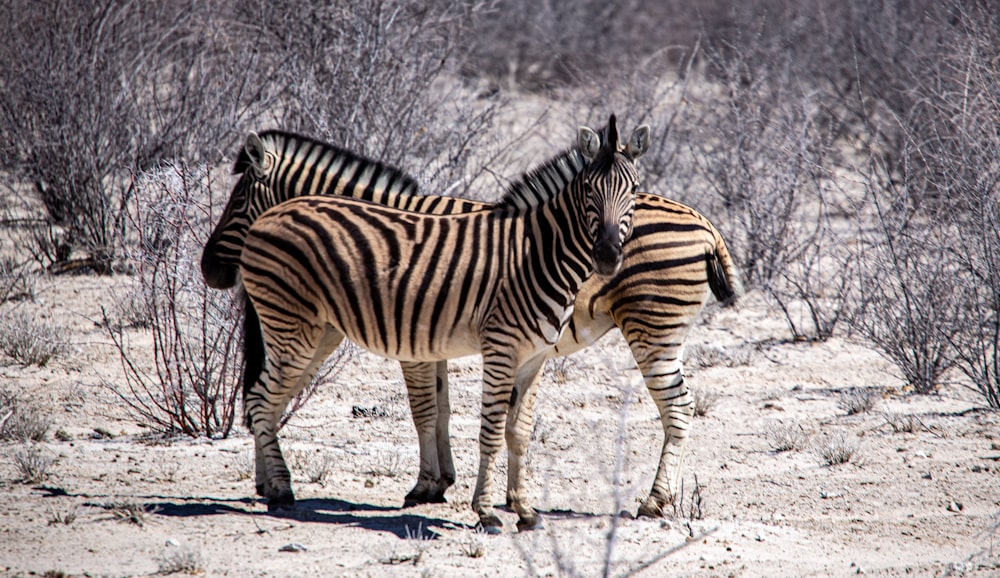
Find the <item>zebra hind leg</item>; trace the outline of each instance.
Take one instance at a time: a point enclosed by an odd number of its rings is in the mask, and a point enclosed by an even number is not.
[[[404,498],[404,507],[410,507],[418,504],[446,502],[444,494],[455,478],[452,470],[452,482],[446,481],[442,473],[439,451],[440,443],[438,426],[442,410],[448,412],[447,404],[444,408],[440,407],[439,385],[437,373],[437,363],[417,362],[400,362],[407,390],[412,417],[418,437],[420,460],[420,467],[416,484]],[[447,416],[445,416],[445,429],[447,426]],[[446,428],[443,435],[448,436]],[[444,395],[447,400],[446,389]]]
[[[664,433],[664,440],[658,467],[651,491],[638,510],[639,516],[652,517],[663,517],[664,507],[673,502],[677,495],[684,451],[685,451],[694,409],[693,399],[684,379],[682,363],[676,359],[664,364],[657,364],[652,367],[645,367],[641,364],[648,389],[659,411]]]

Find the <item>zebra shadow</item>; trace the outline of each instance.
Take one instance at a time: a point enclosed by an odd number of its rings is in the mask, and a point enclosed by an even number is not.
[[[465,525],[441,518],[426,516],[394,506],[381,506],[336,499],[306,499],[297,501],[295,509],[270,513],[257,510],[253,507],[263,500],[246,498],[227,500],[208,498],[195,501],[150,500],[146,505],[154,515],[169,517],[199,517],[226,514],[256,517],[257,521],[268,519],[275,521],[288,520],[297,522],[356,527],[372,531],[392,534],[402,539],[437,539],[444,530],[462,529]]]
[[[189,518],[231,515],[251,517],[261,531],[265,531],[259,521],[266,520],[293,520],[297,522],[357,527],[376,532],[392,534],[402,539],[434,540],[441,536],[443,530],[471,529],[471,526],[445,519],[423,515],[398,506],[382,506],[337,499],[306,499],[297,501],[295,509],[272,513],[260,510],[263,499],[246,497],[226,498],[207,496],[133,495],[124,500],[121,496],[70,492],[61,487],[39,486],[34,489],[47,498],[82,498],[84,506],[113,512],[127,502],[141,508],[146,515],[170,518]]]

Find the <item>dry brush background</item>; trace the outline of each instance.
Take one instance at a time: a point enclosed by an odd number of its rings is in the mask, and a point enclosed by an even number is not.
[[[239,575],[506,575],[842,575],[847,573],[987,576],[999,574],[1000,466],[1000,122],[1000,18],[987,2],[777,0],[643,3],[431,2],[418,7],[396,0],[322,3],[289,0],[228,5],[207,1],[49,3],[13,0],[0,9],[0,307],[0,542],[0,571],[13,575],[129,575],[179,572]],[[685,469],[686,491],[670,520],[633,520],[612,515],[634,507],[651,479],[662,434],[639,375],[617,333],[571,358],[549,363],[540,393],[530,475],[548,513],[545,531],[487,539],[467,530],[478,408],[478,360],[454,363],[454,422],[460,482],[449,493],[452,505],[397,509],[416,469],[416,444],[395,365],[346,347],[295,407],[284,433],[308,513],[300,520],[271,519],[251,496],[246,432],[240,423],[238,314],[231,294],[205,289],[196,266],[200,248],[233,186],[227,171],[247,130],[282,128],[309,134],[404,168],[428,191],[493,199],[509,179],[568,145],[578,125],[599,125],[608,113],[654,128],[653,148],[642,163],[643,188],[693,205],[721,228],[743,272],[747,295],[733,311],[709,305],[689,342],[687,366],[700,405]],[[278,551],[301,542],[305,552]]]

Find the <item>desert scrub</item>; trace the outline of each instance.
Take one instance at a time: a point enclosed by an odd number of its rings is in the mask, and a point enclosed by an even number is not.
[[[712,390],[700,388],[691,388],[690,391],[694,408],[694,415],[698,417],[705,417],[714,409],[721,397],[719,393]]]
[[[857,461],[860,445],[856,438],[850,435],[845,431],[840,431],[826,438],[817,448],[817,453],[825,465],[834,466],[848,463],[853,461]]]
[[[47,479],[50,474],[50,468],[57,462],[57,456],[40,444],[34,443],[30,443],[14,451],[13,460],[16,466],[22,483],[27,484],[37,484]]]
[[[848,416],[871,412],[875,407],[879,397],[877,393],[869,389],[857,388],[851,388],[841,394],[838,403],[838,407],[845,411]]]
[[[17,363],[25,366],[32,365],[43,367],[54,358],[67,352],[70,346],[64,336],[66,332],[59,329],[49,322],[31,315],[22,309],[17,309],[0,315],[0,353]]]
[[[801,451],[808,445],[809,435],[804,431],[800,425],[790,424],[785,424],[778,422],[768,422],[764,428],[764,432],[772,450],[776,452]]]
[[[113,519],[128,523],[132,523],[140,527],[144,527],[148,521],[148,515],[156,512],[156,508],[152,506],[144,504],[133,498],[118,499],[104,503],[103,508],[109,512]]]
[[[27,267],[23,264],[19,264],[9,257],[0,257],[0,303],[11,301],[29,300],[34,298],[34,281],[35,277],[30,275]]]
[[[177,544],[174,540],[170,540],[161,556],[157,557],[158,570],[157,574],[162,575],[175,574],[179,573],[196,575],[205,573],[203,567],[204,563],[203,558],[199,550],[187,545]]]
[[[0,388],[0,441],[43,441],[51,425],[51,420],[33,403],[20,397],[4,388]]]

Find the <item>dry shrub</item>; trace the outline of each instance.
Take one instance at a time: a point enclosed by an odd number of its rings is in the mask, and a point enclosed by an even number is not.
[[[31,442],[14,451],[13,459],[19,473],[21,482],[27,484],[37,484],[47,479],[50,473],[50,468],[58,461],[58,457],[42,445]]]
[[[122,363],[125,384],[107,381],[107,386],[124,402],[138,422],[163,432],[178,432],[193,436],[224,437],[231,431],[236,413],[240,364],[238,318],[240,312],[236,294],[210,291],[203,282],[197,262],[210,217],[212,181],[207,169],[173,165],[138,178],[136,187],[140,201],[131,216],[133,225],[138,234],[130,259],[136,268],[136,292],[149,323],[148,332],[153,341],[152,366],[131,342],[133,337],[126,329],[130,320],[114,319],[105,310],[104,321]]]
[[[149,3],[86,1],[53,4],[15,0],[0,6],[0,77],[4,78],[4,90],[0,92],[0,142],[4,142],[2,167],[17,176],[15,182],[28,182],[47,213],[48,224],[36,239],[36,255],[55,271],[64,270],[77,256],[90,270],[109,274],[120,255],[126,236],[127,205],[135,193],[128,173],[183,154],[190,158],[217,157],[248,108],[266,104],[256,88],[270,86],[257,79],[252,53],[226,34],[233,28],[217,24],[226,12],[214,3],[175,1]],[[15,195],[23,194],[19,188],[11,187]]]
[[[0,315],[0,352],[18,364],[27,365],[45,366],[54,358],[64,354],[70,349],[65,330],[58,328],[48,320],[30,314],[21,308]]]

